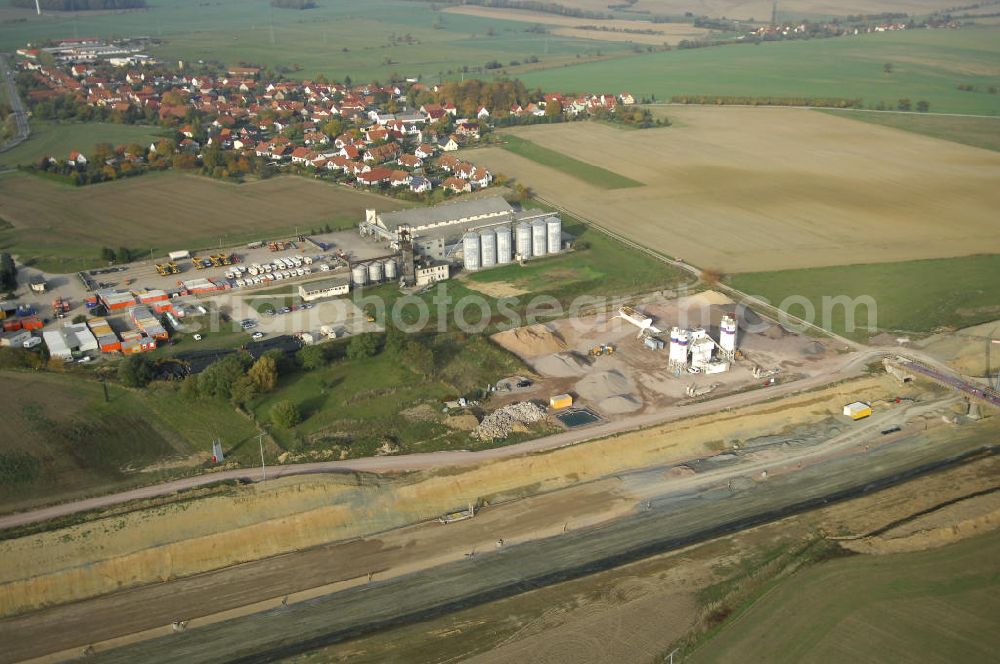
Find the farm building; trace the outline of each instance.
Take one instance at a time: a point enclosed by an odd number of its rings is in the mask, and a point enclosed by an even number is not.
[[[299,285],[298,289],[300,297],[305,301],[311,301],[324,298],[346,295],[350,289],[350,282],[344,278],[332,278],[301,284]]]

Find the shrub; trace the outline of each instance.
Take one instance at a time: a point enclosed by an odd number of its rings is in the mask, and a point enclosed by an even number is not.
[[[297,406],[293,403],[287,400],[277,402],[272,408],[270,412],[271,421],[276,425],[281,427],[288,428],[293,427],[301,421],[301,415]]]

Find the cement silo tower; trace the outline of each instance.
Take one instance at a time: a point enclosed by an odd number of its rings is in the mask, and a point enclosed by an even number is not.
[[[561,218],[553,216],[546,219],[547,243],[547,254],[556,254],[560,252],[562,248],[562,241]]]
[[[721,320],[720,327],[720,336],[719,345],[721,352],[729,358],[733,357],[736,349],[737,331],[737,323],[734,317],[728,315],[724,315]]]
[[[532,256],[545,256],[547,253],[547,230],[545,220],[538,219],[532,223]]]
[[[511,229],[506,226],[501,226],[496,229],[496,236],[497,264],[502,265],[508,264],[512,262],[512,238]]]
[[[484,269],[487,268],[495,267],[497,263],[497,248],[496,241],[497,237],[495,231],[491,229],[487,229],[480,232],[481,265]]]
[[[472,232],[468,232],[463,237],[463,260],[466,269],[472,271],[480,269],[481,265],[480,250],[480,237],[478,233]]]
[[[516,252],[520,260],[528,259],[532,257],[532,231],[531,226],[527,221],[519,223],[516,230]]]

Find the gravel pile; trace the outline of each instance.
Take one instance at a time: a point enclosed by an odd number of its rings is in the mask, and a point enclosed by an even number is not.
[[[472,434],[480,440],[494,440],[506,438],[511,434],[516,424],[531,424],[545,419],[546,415],[545,410],[530,402],[519,402],[502,407],[486,416]]]

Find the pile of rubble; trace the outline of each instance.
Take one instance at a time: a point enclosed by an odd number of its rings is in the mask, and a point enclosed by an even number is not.
[[[473,436],[481,440],[495,440],[507,438],[518,424],[530,424],[546,419],[546,413],[544,409],[531,402],[518,402],[503,407],[486,416],[473,432]]]

